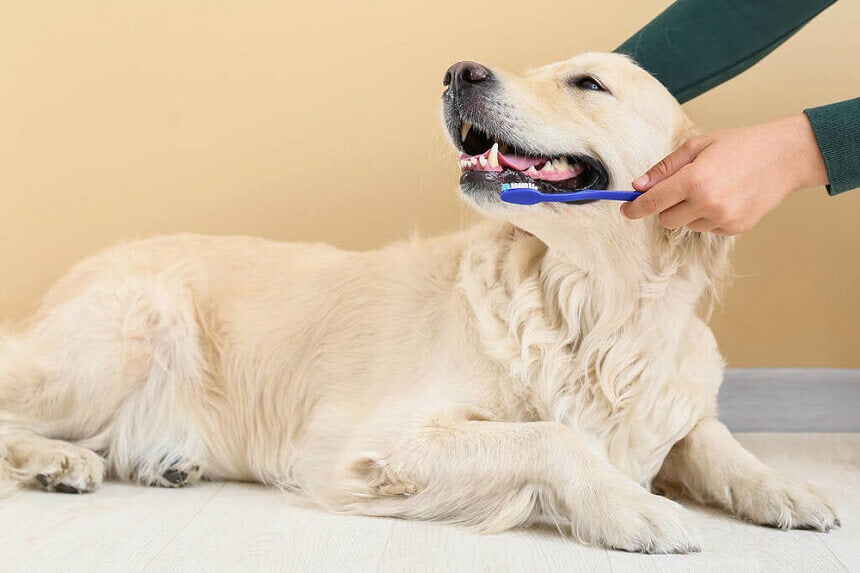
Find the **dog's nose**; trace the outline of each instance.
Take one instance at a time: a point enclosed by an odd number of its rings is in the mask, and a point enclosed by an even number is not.
[[[443,79],[443,85],[447,86],[460,83],[475,84],[493,78],[490,69],[476,62],[470,61],[462,61],[453,65],[447,70]]]

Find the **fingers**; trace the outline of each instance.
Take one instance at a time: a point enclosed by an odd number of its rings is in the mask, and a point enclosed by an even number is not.
[[[675,184],[672,180],[670,180],[653,188],[643,194],[631,202],[623,204],[621,209],[623,214],[630,219],[639,219],[654,214],[662,212],[670,208],[683,201],[686,197],[686,191],[682,185]]]
[[[685,227],[698,232],[711,232],[725,236],[731,236],[742,232],[731,228],[726,228],[720,227],[716,221],[702,216],[703,213],[693,205],[690,201],[682,200],[681,202],[661,212],[658,218],[660,225],[667,229],[677,229]]]
[[[659,216],[659,222],[661,226],[667,229],[677,229],[686,226],[695,221],[700,220],[700,215],[692,206],[689,201],[684,200],[668,209],[661,212]]]
[[[697,136],[689,139],[681,146],[650,169],[643,175],[631,182],[635,190],[645,191],[674,174],[684,166],[692,162],[701,151],[710,144],[710,139],[704,136]]]
[[[699,232],[709,231],[725,235],[737,234],[731,225],[726,226],[726,208],[711,184],[712,178],[708,173],[708,163],[694,162],[704,149],[712,143],[712,137],[698,136],[690,139],[652,168],[644,175],[633,182],[634,188],[645,192],[636,199],[622,205],[621,212],[630,219],[639,219],[659,213],[659,223],[666,229],[677,229],[686,227]]]
[[[717,228],[715,223],[704,218],[700,218],[693,221],[686,225],[690,229],[698,232],[702,232],[715,231]]]

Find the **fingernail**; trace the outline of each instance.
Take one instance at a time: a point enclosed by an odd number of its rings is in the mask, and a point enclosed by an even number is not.
[[[633,180],[632,185],[635,186],[643,186],[647,184],[650,180],[649,176],[647,173]]]

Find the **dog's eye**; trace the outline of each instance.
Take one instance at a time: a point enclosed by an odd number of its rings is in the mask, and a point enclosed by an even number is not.
[[[569,85],[580,89],[594,91],[607,91],[597,80],[590,76],[582,76],[580,77],[573,78],[569,81]]]

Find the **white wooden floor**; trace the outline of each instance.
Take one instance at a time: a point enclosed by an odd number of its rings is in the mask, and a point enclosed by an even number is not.
[[[330,515],[307,505],[302,500],[254,485],[213,483],[182,490],[154,489],[110,482],[94,494],[73,495],[23,491],[0,501],[0,571],[270,571],[630,571],[860,571],[860,434],[754,434],[739,434],[741,441],[763,460],[825,486],[835,502],[844,527],[826,534],[803,531],[786,532],[747,524],[705,508],[691,507],[701,522],[705,543],[703,553],[685,556],[645,556],[582,546],[550,530],[524,530],[495,535],[474,534],[453,526],[384,519]]]

